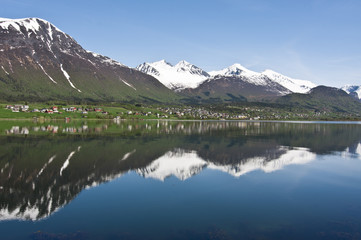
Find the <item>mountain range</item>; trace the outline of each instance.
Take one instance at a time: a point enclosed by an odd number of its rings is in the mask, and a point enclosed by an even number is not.
[[[271,70],[266,70],[261,73],[255,72],[248,69],[239,64],[235,64],[222,70],[207,72],[196,66],[185,61],[181,61],[174,66],[164,60],[156,62],[139,64],[136,68],[140,71],[153,76],[169,88],[186,96],[191,97],[207,99],[234,100],[241,101],[245,99],[254,100],[258,100],[265,98],[281,96],[292,93],[305,93],[317,85],[309,81],[293,79],[278,73]]]
[[[257,72],[250,70],[238,63],[221,70],[207,72],[189,62],[181,61],[173,65],[164,60],[151,63],[143,63],[134,68],[126,66],[108,57],[85,50],[73,38],[45,20],[37,18],[13,19],[0,18],[0,100],[11,101],[32,101],[37,102],[58,100],[73,102],[125,102],[168,103],[195,102],[199,103],[230,102],[263,102],[268,101],[282,103],[282,97],[287,95],[298,94],[308,95],[317,85],[309,81],[294,79],[271,70]],[[353,102],[361,97],[361,86],[351,86],[347,85],[341,89],[348,94],[345,99]]]

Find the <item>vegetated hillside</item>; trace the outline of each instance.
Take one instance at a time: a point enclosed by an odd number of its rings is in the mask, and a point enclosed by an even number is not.
[[[31,101],[65,100],[72,101],[105,102],[117,101],[130,102],[134,101],[149,102],[171,102],[179,97],[153,77],[124,65],[107,57],[87,51],[80,46],[74,39],[45,20],[34,18],[16,20],[8,19],[0,19],[0,99],[10,101],[26,100]]]
[[[319,86],[312,89],[308,94],[304,94],[294,93],[284,96],[283,96],[276,100],[276,102],[281,104],[293,106],[302,107],[313,110],[318,111],[340,112],[361,115],[361,102],[356,99],[348,94],[343,90],[331,87]]]

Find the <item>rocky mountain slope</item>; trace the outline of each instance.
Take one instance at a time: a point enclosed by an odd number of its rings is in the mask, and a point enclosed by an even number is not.
[[[54,100],[85,101],[142,101],[155,102],[159,101],[166,102],[178,97],[153,77],[126,66],[107,57],[85,50],[71,37],[47,21],[36,18],[29,18],[25,19],[0,19],[0,95],[2,100],[14,101],[19,100],[41,101]]]

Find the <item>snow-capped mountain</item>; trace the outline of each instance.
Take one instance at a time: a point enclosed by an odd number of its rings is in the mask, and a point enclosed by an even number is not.
[[[355,94],[353,95],[359,99],[361,99],[361,85],[357,86],[358,85],[345,85],[345,86],[341,88],[343,90],[349,94]]]
[[[261,73],[261,74],[266,76],[273,81],[276,82],[289,90],[294,93],[306,93],[313,88],[317,86],[316,84],[315,84],[310,81],[304,80],[293,79],[271,70],[265,70],[265,71]]]
[[[250,70],[239,64],[233,64],[233,65],[222,70],[209,72],[210,76],[218,76],[216,75],[231,77],[229,76],[238,77],[243,77],[247,79],[251,83],[257,85],[261,85],[265,86],[269,85],[268,79],[282,86],[287,89],[291,92],[296,93],[306,93],[311,89],[317,86],[317,85],[309,81],[305,80],[301,80],[293,79],[283,75],[271,70],[265,70],[264,72],[260,73]],[[283,94],[289,93],[288,91]]]
[[[195,88],[202,82],[209,77],[209,74],[196,66],[185,61],[180,61],[174,66],[164,60],[159,61],[151,63],[144,63],[137,66],[136,69],[140,71],[150,75],[156,78],[167,87],[173,90],[177,91],[186,88]]]
[[[108,57],[85,50],[70,36],[45,20],[37,18],[11,19],[0,18],[0,95],[3,100],[14,100],[18,99],[40,101],[60,99],[60,100],[89,99],[96,101],[142,99],[153,99],[157,101],[175,94],[152,77],[128,67]]]
[[[208,73],[212,76],[216,76],[235,77],[243,77],[247,79],[249,83],[252,83],[256,85],[267,85],[267,82],[265,81],[265,77],[261,75],[262,74],[250,70],[244,67],[240,64],[237,63],[218,71],[212,71]]]
[[[306,93],[312,88],[318,86],[310,81],[294,79],[288,77],[270,70],[266,70],[261,73],[250,70],[237,63],[221,70],[208,72],[208,73],[200,68],[185,61],[181,61],[174,66],[164,60],[151,63],[144,63],[136,67],[138,70],[148,74],[156,78],[166,86],[173,90],[180,91],[189,88],[194,89],[198,87],[204,82],[219,79],[223,79],[223,77],[232,78],[240,78],[248,84],[259,86],[268,87],[273,89],[278,88],[276,95],[284,95],[290,93]],[[278,84],[281,87],[277,87]]]

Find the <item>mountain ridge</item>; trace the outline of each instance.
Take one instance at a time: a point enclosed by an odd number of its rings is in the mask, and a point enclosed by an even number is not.
[[[3,100],[11,101],[19,99],[33,101],[62,100],[100,102],[123,101],[166,102],[178,98],[178,96],[162,85],[159,81],[152,77],[120,63],[108,57],[85,50],[71,37],[47,21],[36,18],[25,18],[16,20],[0,19],[0,93]]]
[[[268,69],[260,73],[250,70],[238,63],[236,63],[226,68],[219,70],[207,72],[198,67],[183,60],[179,62],[174,66],[164,60],[156,62],[139,64],[136,68],[143,72],[151,75],[158,79],[165,85],[171,89],[176,90],[183,90],[187,88],[196,88],[203,83],[217,76],[230,77],[238,77],[243,78],[243,80],[255,85],[266,86],[269,82],[267,78],[276,84],[278,84],[287,89],[288,91],[279,92],[283,95],[293,92],[300,93],[305,93],[317,85],[309,81],[294,79]],[[202,76],[192,83],[186,76],[177,75],[173,73],[171,74],[164,69],[162,65],[169,66],[177,70],[177,66],[182,63],[185,63],[193,68],[198,68],[196,74]],[[183,81],[182,87],[177,88],[173,86],[178,85]],[[183,70],[187,72],[187,69]],[[192,74],[189,70],[190,75]]]

